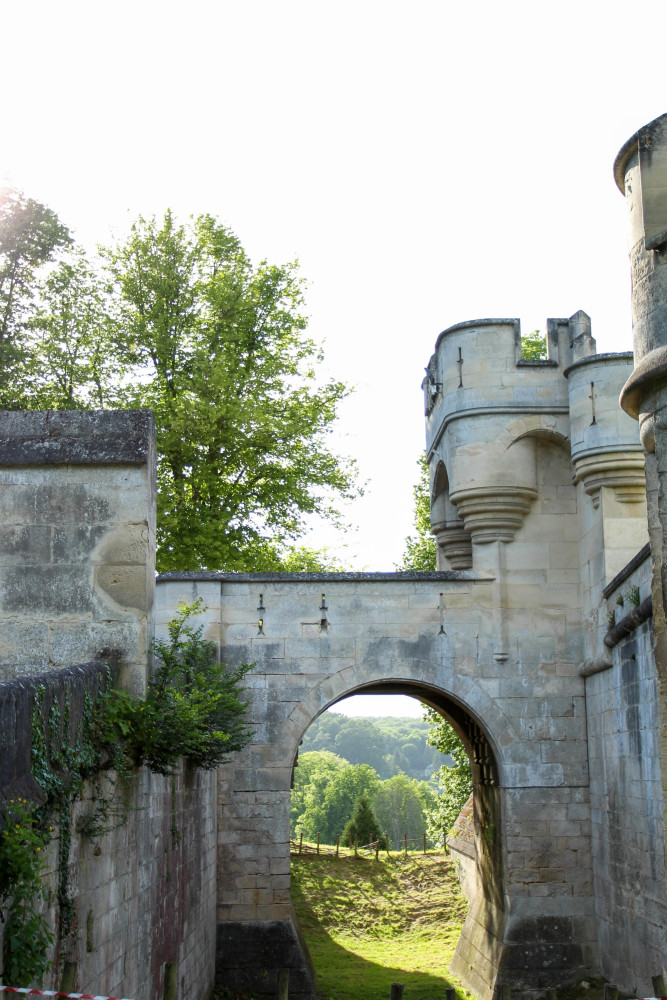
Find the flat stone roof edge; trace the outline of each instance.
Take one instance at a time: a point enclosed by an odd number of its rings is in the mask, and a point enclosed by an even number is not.
[[[302,572],[295,573],[277,572],[237,572],[215,571],[168,571],[158,575],[157,582],[258,582],[391,582],[402,581],[426,582],[471,581],[492,579],[488,575],[470,570],[457,571],[407,571],[385,572]]]
[[[153,412],[149,410],[102,410],[18,411],[0,411],[0,467],[64,465],[110,465],[119,464],[142,465],[153,459],[155,429]]]

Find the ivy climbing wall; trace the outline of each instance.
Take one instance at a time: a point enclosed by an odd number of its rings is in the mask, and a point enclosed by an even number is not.
[[[46,956],[52,967],[40,982],[11,982],[1,964],[0,980],[8,985],[59,988],[66,973],[71,974],[70,987],[80,992],[145,1000],[163,996],[165,976],[175,973],[181,1000],[199,1000],[210,991],[214,978],[216,857],[215,773],[182,766],[171,776],[156,775],[143,768],[136,770],[127,786],[113,785],[113,771],[88,781],[71,803],[37,821],[47,825],[41,898],[35,901],[54,938]],[[37,774],[57,752],[56,739],[74,746],[85,722],[85,693],[95,693],[106,681],[107,665],[92,663],[59,672],[0,685],[0,748],[1,806],[11,808],[12,801],[44,802],[45,794],[30,772],[31,757]],[[46,750],[34,751],[44,743],[37,734],[35,694],[44,712]],[[4,936],[11,924],[0,924],[0,949],[7,958]],[[109,808],[100,813],[100,799],[109,799]]]

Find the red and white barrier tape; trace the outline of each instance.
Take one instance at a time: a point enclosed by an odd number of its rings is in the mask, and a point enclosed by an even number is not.
[[[27,988],[19,988],[0,985],[0,992],[27,995],[39,995],[60,998],[70,998],[78,1000],[126,1000],[126,998],[103,997],[103,996],[78,993],[64,993],[57,991],[44,990]]]

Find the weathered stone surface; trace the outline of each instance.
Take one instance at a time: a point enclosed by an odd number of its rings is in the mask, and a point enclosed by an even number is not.
[[[78,965],[75,986],[79,992],[149,999],[162,995],[165,962],[178,963],[180,998],[198,1000],[210,993],[214,978],[215,936],[216,849],[215,774],[180,769],[172,778],[153,775],[142,769],[117,800],[109,820],[111,828],[102,835],[88,836],[78,833],[78,819],[94,810],[100,791],[109,796],[114,790],[110,777],[101,776],[102,785],[86,786],[72,808],[69,865],[69,889],[79,933],[64,955]],[[40,686],[43,718],[53,718],[52,705],[58,702],[61,720],[69,716],[69,733],[63,730],[59,737],[72,745],[80,725],[86,694],[93,695],[107,683],[107,663],[91,663],[0,684],[0,813],[7,799],[20,795],[41,804],[44,795],[30,775],[32,722],[36,687]],[[58,874],[57,831],[47,854],[46,889],[55,896]],[[58,965],[44,986],[58,987]],[[0,944],[4,925],[0,925]]]
[[[151,411],[103,410],[97,411],[16,411],[0,413],[0,466],[77,465],[97,465],[120,464],[143,465],[149,463],[154,452],[154,419]]]
[[[124,654],[123,680],[138,692],[145,689],[147,654],[151,639],[155,549],[155,445],[152,413],[142,411],[68,412],[53,413],[0,413],[0,635],[0,678],[23,676],[96,658],[109,647]]]
[[[243,921],[233,919],[218,924],[217,935],[216,983],[235,989],[255,991],[272,996],[276,994],[277,973],[281,969],[289,969],[289,995],[297,1000],[311,1000],[315,989],[315,977],[305,943],[292,919]]]

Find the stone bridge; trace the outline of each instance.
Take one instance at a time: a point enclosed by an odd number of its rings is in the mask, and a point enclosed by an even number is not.
[[[531,616],[531,631],[500,655],[494,631],[493,599],[498,584],[492,573],[467,570],[434,573],[281,575],[166,574],[157,581],[157,627],[171,619],[179,601],[203,598],[206,605],[206,636],[218,638],[225,661],[256,663],[246,679],[251,697],[252,745],[218,774],[218,958],[221,977],[231,985],[259,987],[273,981],[276,966],[292,965],[292,986],[301,995],[313,994],[307,956],[302,952],[289,894],[290,784],[301,738],[315,717],[339,700],[354,692],[411,694],[440,712],[456,729],[469,751],[475,781],[475,821],[480,889],[472,904],[457,953],[455,971],[483,996],[499,975],[516,985],[544,986],[591,967],[595,949],[591,876],[585,705],[582,679],[576,674],[581,652],[571,635],[578,609],[553,603],[546,614]],[[258,953],[265,958],[258,982]]]

